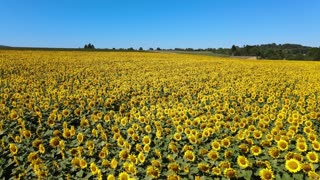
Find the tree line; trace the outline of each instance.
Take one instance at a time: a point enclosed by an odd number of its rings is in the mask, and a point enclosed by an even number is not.
[[[276,59],[297,60],[320,60],[320,48],[304,46],[297,44],[279,44],[271,43],[273,44],[254,45],[252,46],[248,45],[241,47],[240,47],[233,45],[231,48],[231,55],[236,56],[255,56],[262,59]]]

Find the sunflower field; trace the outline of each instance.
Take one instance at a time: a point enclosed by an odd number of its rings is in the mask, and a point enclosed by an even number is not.
[[[0,179],[120,179],[166,179],[170,180],[189,179],[298,179],[319,179],[320,175],[319,159],[320,152],[320,63],[295,61],[243,60],[194,55],[137,52],[108,52],[0,50]]]

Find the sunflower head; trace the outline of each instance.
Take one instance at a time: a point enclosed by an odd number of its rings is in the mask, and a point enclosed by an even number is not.
[[[152,177],[153,178],[159,178],[160,174],[161,174],[159,169],[157,168],[152,166],[148,166],[146,172],[147,175]]]
[[[209,151],[209,153],[207,155],[210,160],[216,161],[219,157],[219,153],[217,151],[213,150]]]
[[[249,160],[244,156],[238,156],[237,161],[238,164],[240,168],[244,169],[248,167],[249,165]]]
[[[174,162],[170,163],[169,163],[167,167],[168,167],[168,169],[174,172],[178,173],[180,170],[180,165],[178,163]]]
[[[288,142],[282,139],[277,142],[277,147],[282,151],[284,151],[288,149]]]
[[[226,168],[224,171],[224,176],[228,178],[232,178],[236,177],[236,170],[232,168]]]
[[[11,154],[16,155],[18,151],[18,147],[13,143],[10,143],[9,145],[9,149],[11,153]]]
[[[286,160],[285,165],[286,168],[289,172],[294,173],[299,172],[301,169],[301,165],[299,161],[295,159],[288,159],[290,160]]]
[[[296,147],[296,149],[300,152],[306,152],[308,149],[306,142],[297,142]]]
[[[259,175],[261,179],[262,180],[271,180],[275,178],[274,174],[272,170],[267,168],[265,168],[259,171]]]
[[[252,155],[256,156],[260,155],[262,151],[260,147],[255,145],[250,148],[251,154],[254,154]]]
[[[318,163],[319,162],[319,158],[317,153],[313,151],[309,151],[311,152],[308,152],[306,156],[307,156],[308,161],[312,163]]]
[[[184,158],[188,161],[194,161],[195,159],[195,155],[193,151],[189,150],[187,150],[184,154]]]

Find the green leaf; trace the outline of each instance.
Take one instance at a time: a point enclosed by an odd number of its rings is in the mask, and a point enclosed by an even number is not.
[[[288,173],[284,172],[281,179],[284,180],[291,180],[292,178]]]
[[[293,174],[293,176],[292,177],[297,180],[299,180],[304,179],[303,174],[299,173],[300,174]]]
[[[252,177],[252,171],[250,170],[244,170],[243,172],[243,176],[246,180],[250,180]]]
[[[84,174],[83,170],[81,170],[77,172],[76,175],[78,177],[82,178],[83,176],[83,172]]]

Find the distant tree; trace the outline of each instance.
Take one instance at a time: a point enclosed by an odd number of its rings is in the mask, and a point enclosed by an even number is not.
[[[156,51],[157,49],[157,51],[161,51],[161,48],[157,47]]]
[[[128,51],[134,51],[134,49],[135,48],[132,47],[128,48]]]
[[[149,48],[149,51],[153,51],[154,49],[153,48]]]
[[[231,48],[232,57],[233,56],[235,56],[237,51],[237,48],[234,44]]]
[[[85,44],[84,49],[95,49],[95,46],[93,44],[89,43],[90,44]]]
[[[143,51],[143,48],[141,47],[140,46],[139,51]]]

